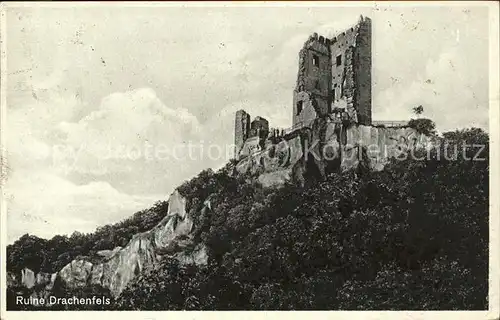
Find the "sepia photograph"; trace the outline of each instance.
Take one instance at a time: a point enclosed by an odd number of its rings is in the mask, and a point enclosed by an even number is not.
[[[380,311],[476,311],[474,319],[499,319],[500,292],[498,177],[499,153],[498,2],[350,2],[155,2],[1,3],[1,249],[1,320],[67,316],[63,311],[332,311],[324,316],[335,317],[336,311],[372,311],[361,319]],[[450,313],[447,317],[465,319],[465,313]],[[74,315],[88,319],[90,312],[83,312]],[[409,313],[394,313],[398,319]]]

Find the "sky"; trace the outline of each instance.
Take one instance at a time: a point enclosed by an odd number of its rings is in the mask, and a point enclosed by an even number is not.
[[[411,107],[424,105],[424,116],[434,119],[440,131],[476,126],[488,130],[488,12],[486,7],[413,6],[283,7],[130,7],[111,6],[107,7],[11,7],[6,10],[6,95],[7,99],[5,136],[8,168],[4,194],[7,206],[7,235],[9,243],[26,233],[48,238],[56,234],[70,234],[74,231],[91,232],[98,226],[119,221],[161,200],[166,200],[175,187],[207,167],[219,168],[228,157],[209,156],[209,145],[225,146],[233,143],[234,112],[243,108],[254,117],[259,115],[268,119],[272,127],[288,128],[292,123],[292,95],[298,71],[298,52],[312,32],[331,37],[355,24],[361,15],[372,18],[372,95],[374,120],[405,120],[412,117]],[[187,154],[187,145],[193,146],[195,156]]]

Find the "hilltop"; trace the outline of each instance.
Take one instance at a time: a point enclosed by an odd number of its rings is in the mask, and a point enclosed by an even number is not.
[[[61,254],[60,236],[46,241],[26,235],[7,248],[9,273],[13,275],[8,292],[9,309],[16,308],[12,303],[17,291],[25,295],[88,296],[99,294],[113,298],[112,305],[92,309],[153,310],[238,310],[313,309],[318,310],[435,309],[486,309],[488,305],[488,200],[489,164],[488,135],[479,128],[444,133],[443,138],[450,144],[432,150],[420,150],[422,156],[428,153],[429,157],[423,160],[408,159],[402,160],[391,159],[383,171],[374,171],[362,166],[306,181],[303,186],[287,182],[279,188],[263,186],[251,173],[238,174],[234,161],[215,173],[209,169],[177,188],[167,203],[161,203],[123,224],[129,230],[118,242],[109,236],[118,226],[104,227],[105,231],[83,237],[77,257],[72,246]],[[455,147],[465,149],[468,158],[447,159],[444,154]],[[479,150],[470,146],[475,143],[487,146],[479,155],[484,161],[470,160]],[[32,270],[32,280],[26,289],[28,270]],[[83,306],[65,306],[78,309]]]

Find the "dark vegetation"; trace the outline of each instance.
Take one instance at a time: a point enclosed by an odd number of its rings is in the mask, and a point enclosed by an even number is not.
[[[418,132],[422,134],[429,135],[435,135],[436,133],[435,128],[435,124],[432,120],[424,118],[420,118],[416,119],[411,119],[408,123],[408,127],[415,129]]]
[[[478,128],[443,134],[448,143],[427,154],[424,150],[419,156],[426,160],[394,160],[381,172],[348,172],[330,175],[324,181],[302,188],[289,184],[280,189],[265,189],[247,176],[231,177],[232,163],[216,173],[208,169],[178,189],[188,199],[187,210],[194,216],[197,239],[208,246],[210,255],[208,266],[181,266],[169,259],[137,276],[111,306],[116,309],[139,310],[263,310],[297,309],[334,310],[459,310],[466,309],[483,310],[488,308],[488,276],[489,162],[488,135]],[[10,264],[9,271],[14,261],[23,266],[37,257],[36,250],[26,251],[23,238],[8,248],[9,260],[15,248],[17,256]],[[208,196],[213,207],[208,216],[200,216],[200,209]],[[449,156],[451,150],[459,150],[456,159]],[[475,143],[487,145],[484,149],[470,146]],[[479,150],[479,158],[471,160]],[[92,238],[95,246],[97,238]]]
[[[488,161],[469,161],[481,149],[468,147],[465,158],[459,148],[460,155],[455,159],[448,150],[453,146],[464,147],[464,142],[488,145],[488,136],[479,129],[445,133],[448,143],[430,153],[427,160],[395,160],[382,172],[366,172],[355,177],[353,172],[329,176],[325,181],[304,189],[289,185],[279,190],[264,189],[249,180],[229,178],[226,174],[205,171],[180,189],[190,201],[189,207],[193,215],[199,211],[203,199],[212,194],[212,216],[201,224],[200,239],[210,247],[211,259],[207,267],[181,267],[170,260],[143,274],[132,282],[117,301],[117,308],[146,310],[173,309],[245,310],[252,309],[400,309],[487,309],[488,282]],[[478,157],[488,158],[487,146]]]

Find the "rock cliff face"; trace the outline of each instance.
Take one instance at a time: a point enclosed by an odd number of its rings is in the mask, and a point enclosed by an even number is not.
[[[373,170],[382,170],[390,158],[407,156],[409,151],[419,147],[427,148],[432,144],[431,138],[407,127],[390,128],[358,125],[345,126],[328,118],[324,119],[317,118],[310,127],[302,128],[282,137],[280,141],[271,144],[267,144],[265,148],[243,158],[237,163],[236,170],[241,174],[249,174],[258,176],[259,181],[266,186],[280,185],[287,181],[293,181],[302,184],[312,177],[323,177],[329,173],[358,168],[361,163]]]
[[[359,125],[347,129],[343,138],[345,143],[342,145],[341,169],[348,169],[356,167],[360,161],[366,161],[370,169],[378,171],[382,170],[390,158],[396,158],[403,159],[409,155],[411,151],[417,148],[427,148],[431,147],[433,143],[432,138],[418,132],[414,128],[404,127],[388,128]]]
[[[21,283],[28,288],[45,286],[45,290],[51,290],[56,279],[63,282],[67,286],[71,288],[79,288],[93,284],[108,288],[115,297],[119,295],[130,281],[146,267],[166,258],[175,259],[184,264],[195,264],[199,265],[206,264],[208,258],[205,245],[194,245],[192,232],[193,222],[185,207],[186,201],[177,190],[169,198],[168,212],[164,219],[150,231],[136,234],[124,248],[118,247],[111,251],[100,253],[105,256],[100,263],[93,263],[84,259],[78,259],[74,260],[56,273],[52,274],[39,273],[35,275],[30,269],[23,269],[21,276]]]

